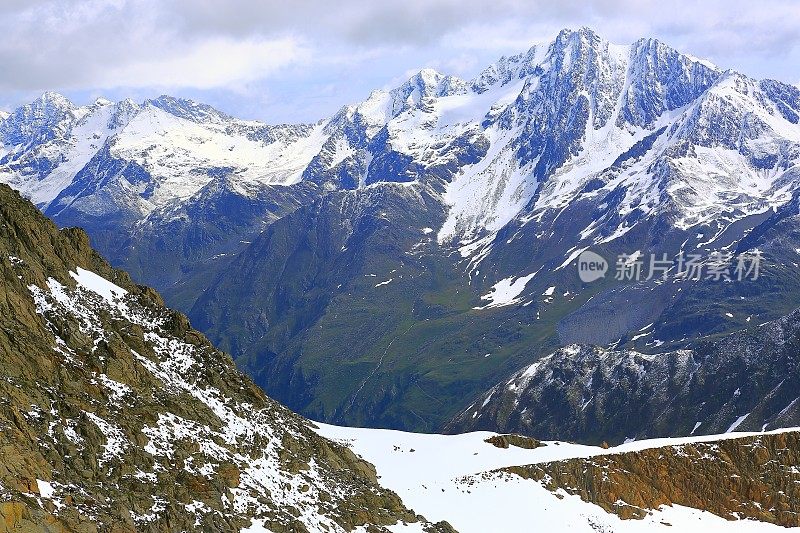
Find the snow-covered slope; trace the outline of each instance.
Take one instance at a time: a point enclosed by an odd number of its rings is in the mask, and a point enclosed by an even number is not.
[[[43,205],[50,201],[67,186],[105,141],[114,128],[110,123],[113,110],[109,102],[100,100],[89,106],[78,108],[62,96],[54,93],[46,93],[37,100],[17,110],[0,125],[0,139],[3,144],[2,152],[3,181],[20,190],[36,204]]]
[[[486,442],[495,433],[481,432],[449,436],[370,429],[348,428],[318,424],[320,434],[348,446],[358,454],[376,465],[381,483],[400,494],[406,503],[433,519],[446,520],[462,533],[494,531],[515,532],[529,531],[568,532],[591,532],[710,531],[753,532],[786,531],[782,527],[753,520],[728,520],[704,510],[675,504],[649,510],[644,519],[624,519],[563,489],[550,489],[545,482],[526,479],[503,469],[530,464],[549,465],[572,459],[584,459],[648,450],[658,451],[707,443],[715,444],[731,438],[743,439],[755,434],[743,434],[634,442],[607,449],[548,440],[534,450],[511,446],[500,448]],[[697,486],[697,497],[702,500],[702,488]]]

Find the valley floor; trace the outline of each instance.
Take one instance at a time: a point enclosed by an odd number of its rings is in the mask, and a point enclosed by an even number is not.
[[[461,533],[548,531],[553,532],[649,532],[653,531],[761,533],[791,530],[776,525],[752,520],[729,521],[709,512],[681,506],[665,506],[651,512],[642,520],[624,520],[600,507],[560,490],[554,493],[538,482],[495,470],[507,467],[628,452],[694,443],[710,442],[759,435],[754,433],[730,433],[725,435],[636,441],[607,449],[561,442],[544,442],[545,446],[533,449],[515,447],[499,448],[484,441],[497,434],[486,432],[477,432],[458,435],[419,434],[388,430],[343,427],[318,424],[318,434],[344,444],[376,466],[382,485],[398,493],[407,505],[433,522],[445,520]],[[778,430],[767,435],[795,430]],[[412,527],[401,531],[414,531]]]

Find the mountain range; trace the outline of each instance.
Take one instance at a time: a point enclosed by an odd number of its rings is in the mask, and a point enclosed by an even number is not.
[[[634,442],[611,448],[484,432],[450,436],[332,426],[308,421],[266,396],[178,312],[166,308],[156,290],[133,283],[126,272],[112,268],[90,245],[82,229],[59,229],[17,193],[0,184],[0,369],[0,528],[4,531],[153,531],[429,533],[498,531],[521,531],[541,527],[551,531],[649,531],[696,530],[703,527],[725,532],[779,531],[798,524],[797,430]],[[432,523],[408,508],[410,504],[438,522]],[[671,476],[657,475],[668,468]]]
[[[470,81],[425,69],[394,89],[374,91],[368,98],[314,124],[272,126],[233,118],[206,105],[165,96],[142,103],[97,101],[82,108],[51,92],[0,121],[0,179],[21,191],[60,226],[84,226],[96,248],[139,282],[155,286],[268,394],[302,414],[325,422],[415,430],[504,427],[540,438],[572,438],[590,442],[636,437],[718,433],[761,401],[779,385],[781,361],[753,358],[765,380],[745,403],[716,401],[717,412],[696,413],[679,404],[670,424],[609,422],[611,412],[597,402],[588,416],[574,418],[574,426],[524,422],[523,408],[570,413],[596,393],[612,403],[624,400],[631,360],[645,368],[637,397],[654,401],[659,392],[648,377],[672,372],[669,361],[699,379],[723,363],[713,344],[752,338],[737,332],[789,316],[798,304],[800,88],[773,80],[756,80],[677,51],[652,38],[617,46],[587,28],[563,31],[553,40],[492,64]],[[615,279],[615,259],[700,255],[707,270],[715,253],[729,255],[732,263],[753,252],[764,258],[758,279],[688,278],[671,266],[662,277]],[[529,388],[531,402],[515,412],[506,393],[485,405],[472,427],[470,406],[509,385],[553,351],[535,376],[558,376],[557,399]],[[580,279],[575,262],[588,249],[611,264],[608,275],[590,283]],[[727,393],[727,382],[675,386],[686,398]],[[745,423],[797,424],[795,410],[779,418],[769,408]],[[609,381],[580,387],[579,378],[597,367]],[[566,349],[576,343],[600,346]]]

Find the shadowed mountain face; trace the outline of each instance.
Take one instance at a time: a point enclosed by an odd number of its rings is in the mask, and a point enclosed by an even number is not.
[[[796,272],[800,135],[800,89],[723,70],[647,38],[626,46],[612,45],[588,29],[562,31],[555,40],[492,64],[473,80],[461,80],[426,69],[391,91],[375,91],[369,98],[313,125],[271,126],[235,119],[200,104],[164,97],[141,104],[100,102],[80,108],[51,93],[0,122],[0,178],[23,191],[59,224],[84,225],[100,250],[139,279],[156,285],[272,396],[305,414],[328,421],[431,431],[441,427],[489,388],[557,348],[572,343],[591,343],[647,352],[681,349],[694,338],[730,332],[787,315],[800,303],[800,277]],[[700,254],[706,267],[711,253],[731,252],[731,262],[758,249],[764,256],[761,278],[739,282],[678,278],[672,269],[665,279],[615,280],[615,259],[624,252],[649,262],[651,254],[675,260],[679,254]],[[612,270],[593,284],[579,280],[574,262],[585,248],[605,256]]]
[[[10,531],[161,531],[190,530],[238,531],[254,523],[275,531],[349,531],[364,524],[380,532],[400,521],[422,521],[406,508],[395,494],[378,487],[374,468],[344,448],[316,435],[308,422],[272,400],[235,369],[232,360],[190,327],[185,316],[165,308],[156,291],[133,283],[125,272],[112,269],[89,245],[87,235],[78,229],[60,230],[6,185],[0,186],[0,363],[3,377],[0,381],[0,520]],[[447,525],[431,526],[423,523],[427,529],[447,531]]]
[[[701,340],[684,350],[651,354],[578,345],[563,348],[531,365],[489,390],[447,425],[447,430],[458,433],[488,428],[546,438],[582,441],[620,443],[626,440],[681,435],[704,435],[800,426],[799,384],[800,312],[795,312],[785,318],[716,339]]]

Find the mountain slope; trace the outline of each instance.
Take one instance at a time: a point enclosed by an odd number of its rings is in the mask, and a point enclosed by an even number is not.
[[[585,442],[622,442],[628,439],[697,435],[797,426],[800,422],[800,407],[798,403],[798,344],[800,340],[800,312],[795,312],[785,318],[740,332],[696,342],[684,350],[650,354],[577,345],[565,347],[527,367],[487,391],[446,426],[449,431],[458,432],[486,429]]]
[[[663,531],[774,532],[800,527],[797,517],[797,428],[777,432],[638,441],[606,449],[555,441],[539,441],[484,432],[448,436],[320,425],[319,433],[344,444],[375,464],[383,482],[428,516],[448,521],[463,533],[494,531],[602,532],[619,533]]]
[[[237,371],[229,357],[218,351],[178,313],[165,308],[154,290],[133,284],[126,273],[113,269],[89,246],[87,236],[78,229],[59,230],[28,202],[4,185],[0,187],[0,286],[2,365],[0,431],[0,512],[8,529],[63,530],[168,531],[191,529],[238,531],[251,525],[275,531],[350,531],[362,525],[381,531],[402,521],[420,522],[394,494],[378,486],[373,468],[347,450],[312,433],[308,422],[271,400]]]

